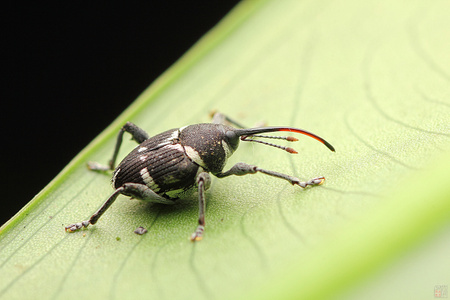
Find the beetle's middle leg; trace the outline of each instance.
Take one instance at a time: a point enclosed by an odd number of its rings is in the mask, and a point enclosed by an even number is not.
[[[197,177],[197,182],[199,198],[199,213],[198,226],[194,233],[190,236],[191,241],[198,241],[202,239],[205,226],[205,191],[210,187],[211,181],[210,175],[205,172],[201,172]]]
[[[88,162],[88,169],[96,171],[103,171],[114,170],[116,161],[123,138],[124,132],[128,132],[132,135],[132,139],[136,141],[139,144],[143,142],[149,138],[148,134],[142,129],[130,122],[127,122],[120,130],[117,139],[114,152],[112,157],[107,166],[100,164],[96,162]]]
[[[323,183],[325,179],[324,177],[319,177],[311,179],[307,181],[300,181],[300,179],[296,177],[288,175],[273,171],[263,169],[256,166],[240,162],[236,164],[228,171],[219,173],[214,175],[220,178],[227,177],[225,176],[235,175],[240,176],[248,174],[253,174],[258,172],[262,173],[279,178],[283,179],[289,182],[293,185],[298,185],[303,188],[308,186],[312,186],[319,185]]]

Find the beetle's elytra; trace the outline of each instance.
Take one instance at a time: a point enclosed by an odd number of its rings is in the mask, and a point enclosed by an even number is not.
[[[227,171],[223,172],[227,160],[238,147],[240,141],[247,141],[256,142],[282,149],[290,153],[297,153],[294,149],[262,141],[260,138],[282,139],[289,141],[298,141],[293,137],[259,135],[263,133],[285,131],[305,134],[321,142],[331,150],[335,151],[332,145],[314,134],[301,129],[289,127],[272,127],[244,128],[236,122],[220,113],[215,113],[212,123],[190,125],[180,128],[168,130],[150,138],[147,133],[132,123],[127,122],[119,132],[113,156],[108,166],[90,162],[88,166],[91,170],[102,171],[113,170],[112,183],[115,190],[102,206],[88,220],[65,227],[66,231],[72,232],[96,223],[101,216],[111,205],[120,194],[146,201],[173,204],[182,193],[194,187],[198,188],[199,206],[199,218],[197,228],[190,238],[194,242],[202,239],[205,226],[205,191],[209,188],[211,180],[209,173],[221,178],[233,175],[239,175],[253,174],[258,172],[286,180],[303,188],[322,184],[325,178],[319,177],[303,182],[295,177],[277,172],[263,169],[256,166],[240,162]],[[139,145],[125,157],[115,169],[115,162],[121,145],[124,132],[128,132]]]

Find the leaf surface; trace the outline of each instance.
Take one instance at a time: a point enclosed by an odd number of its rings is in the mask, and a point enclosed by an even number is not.
[[[138,299],[212,299],[244,297],[327,297],[356,286],[361,279],[379,270],[448,224],[449,203],[448,170],[450,142],[450,53],[448,1],[328,1],[245,1],[152,85],[109,127],[84,150],[38,195],[0,230],[0,299],[79,299],[83,298]],[[195,193],[173,206],[144,203],[120,196],[96,225],[72,234],[64,233],[64,226],[88,218],[112,192],[109,177],[86,170],[85,163],[90,160],[106,163],[111,156],[118,130],[128,119],[153,135],[168,129],[209,121],[208,114],[214,108],[249,126],[264,121],[271,125],[289,125],[312,131],[329,141],[337,149],[334,154],[311,138],[299,136],[300,141],[292,145],[300,154],[294,155],[258,144],[242,143],[226,167],[240,161],[307,179],[324,175],[327,181],[323,186],[302,190],[278,179],[260,174],[214,180],[207,193],[206,232],[204,240],[198,243],[189,242],[188,237],[196,227],[198,205]],[[136,145],[125,140],[119,156],[125,156]],[[132,233],[139,226],[147,227],[148,233],[141,236]],[[410,289],[422,294],[424,287]]]

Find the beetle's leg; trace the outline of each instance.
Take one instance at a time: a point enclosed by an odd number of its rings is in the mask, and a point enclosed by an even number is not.
[[[133,140],[140,144],[141,143],[149,138],[148,134],[142,129],[130,122],[127,122],[120,130],[117,139],[114,152],[112,158],[109,162],[108,166],[102,165],[98,163],[94,162],[88,162],[88,169],[96,171],[104,171],[113,170],[115,167],[115,163],[122,141],[124,132],[127,132],[131,134]]]
[[[238,128],[248,128],[239,123],[225,115],[219,112],[214,111],[211,113],[212,117],[212,123],[216,124],[220,124],[227,125],[227,123],[228,123]],[[258,122],[252,127],[261,127],[266,126],[266,122]]]
[[[219,112],[213,111],[212,114],[212,123],[217,124],[226,124],[227,122],[239,128],[244,128],[246,127],[237,122],[225,115]]]
[[[170,204],[174,204],[175,202],[176,201],[165,198],[155,192],[147,186],[143,184],[135,183],[126,183],[122,186],[125,188],[122,192],[124,195],[132,197],[132,198],[141,200],[155,203]]]
[[[198,241],[202,239],[204,230],[205,228],[205,192],[209,187],[211,183],[211,179],[209,174],[205,172],[201,172],[197,177],[197,181],[199,198],[199,213],[198,226],[194,233],[190,236],[191,241]]]
[[[240,162],[236,164],[229,170],[225,172],[219,173],[214,175],[220,178],[227,177],[225,176],[235,175],[240,176],[248,174],[253,174],[259,172],[272,176],[283,179],[289,182],[294,185],[294,184],[298,185],[303,188],[308,186],[312,186],[319,185],[323,183],[325,179],[324,177],[320,177],[314,178],[304,182],[300,181],[297,177],[295,177],[277,172],[268,170],[262,169],[256,166]]]
[[[91,224],[95,224],[104,212],[113,204],[117,197],[119,195],[123,192],[124,188],[125,187],[119,187],[119,188],[114,191],[114,192],[98,210],[91,216],[89,220],[83,221],[78,223],[72,224],[66,227],[65,226],[65,231],[69,232],[73,232],[85,227],[85,228]]]
[[[91,216],[89,220],[83,221],[79,223],[72,224],[64,228],[69,232],[73,232],[90,225],[94,225],[103,214],[114,202],[118,196],[118,195],[123,194],[138,199],[146,201],[168,204],[173,204],[174,201],[165,198],[157,194],[148,187],[146,185],[134,183],[125,183],[124,185],[116,189],[113,193],[95,213]]]

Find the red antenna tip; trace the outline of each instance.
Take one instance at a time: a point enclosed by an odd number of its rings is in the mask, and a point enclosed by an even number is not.
[[[299,140],[298,139],[294,137],[290,136],[289,136],[285,138],[287,139],[286,140],[290,142],[294,142]]]
[[[285,150],[290,153],[293,154],[298,154],[298,152],[294,149],[290,147],[286,147]]]

